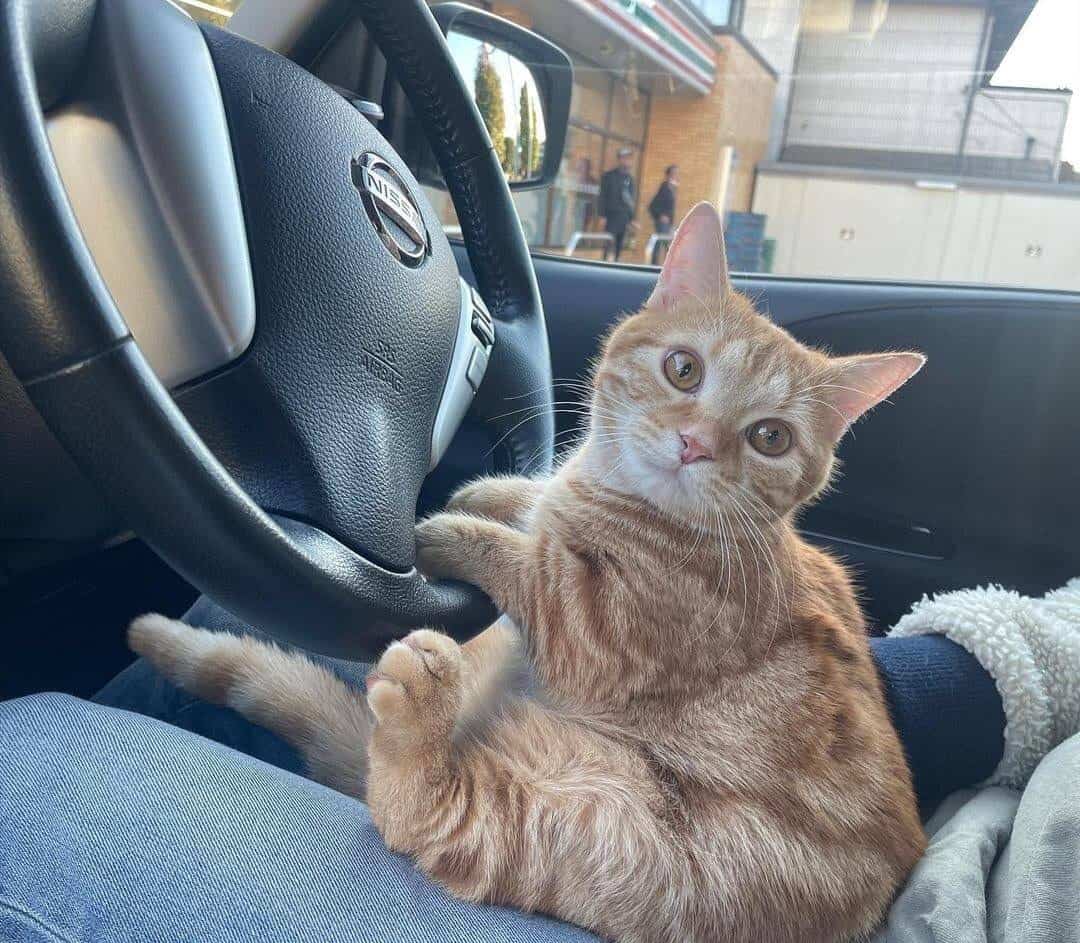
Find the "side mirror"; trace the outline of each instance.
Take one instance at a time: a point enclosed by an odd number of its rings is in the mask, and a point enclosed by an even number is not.
[[[563,50],[530,31],[490,13],[453,1],[432,7],[432,13],[447,39],[454,61],[473,96],[512,190],[542,187],[554,181],[558,173],[566,139],[573,77],[572,64]],[[415,165],[423,182],[443,185],[433,157],[428,150]]]

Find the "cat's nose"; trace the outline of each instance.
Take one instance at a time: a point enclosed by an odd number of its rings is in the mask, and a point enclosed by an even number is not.
[[[713,451],[692,434],[680,433],[682,448],[680,455],[681,464],[688,464],[700,460],[714,460]]]

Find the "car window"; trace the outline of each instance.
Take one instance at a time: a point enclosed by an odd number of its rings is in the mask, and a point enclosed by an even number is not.
[[[1080,90],[1080,3],[1075,0],[492,0],[478,5],[545,35],[570,53],[575,69],[570,125],[558,180],[545,189],[514,193],[527,242],[538,252],[609,262],[661,263],[675,221],[696,202],[709,199],[723,209],[731,270],[795,276],[930,281],[1080,290],[1080,112],[1072,89]],[[243,0],[177,0],[195,18],[224,25]],[[461,233],[446,192],[426,188],[450,235]]]
[[[724,209],[729,259],[732,270],[798,276],[954,282],[1080,290],[1080,111],[1071,89],[1080,89],[1080,4],[1075,0],[498,0],[480,5],[545,35],[568,51],[576,65],[570,127],[559,179],[547,189],[514,195],[528,241],[537,251],[590,259],[646,264],[661,262],[677,218],[699,200],[712,200]],[[445,194],[433,196],[449,227],[457,225]]]
[[[195,19],[211,23],[217,26],[225,26],[244,0],[175,0],[176,4]]]

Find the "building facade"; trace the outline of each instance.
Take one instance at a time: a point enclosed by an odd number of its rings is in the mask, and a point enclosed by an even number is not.
[[[849,17],[809,19],[800,33],[788,114],[779,158],[784,162],[927,173],[949,173],[1005,179],[1055,181],[1070,93],[1063,90],[1007,89],[982,84],[993,74],[987,45],[994,21],[993,5],[958,2],[855,4]]]
[[[1003,5],[995,0],[855,1],[824,6],[824,0],[803,19],[796,49],[786,118],[774,151],[779,159],[758,163],[752,209],[764,218],[773,272],[798,276],[832,276],[940,281],[1080,289],[1080,244],[1074,236],[1080,221],[1080,187],[1062,179],[1061,146],[1072,94],[1068,89],[1009,88],[988,84],[1034,3]]]
[[[641,262],[652,228],[645,208],[663,179],[666,166],[680,165],[679,205],[683,210],[704,199],[737,211],[750,210],[755,166],[767,156],[768,134],[776,93],[776,72],[748,42],[731,29],[743,6],[738,0],[494,0],[486,5],[491,11],[544,34],[566,50],[574,61],[575,78],[569,131],[560,179],[547,192],[518,194],[516,200],[530,244],[555,250],[563,249],[577,233],[595,231],[600,176],[615,164],[619,148],[632,147],[638,195],[637,226],[624,260]],[[585,242],[577,254],[599,255],[601,250]]]

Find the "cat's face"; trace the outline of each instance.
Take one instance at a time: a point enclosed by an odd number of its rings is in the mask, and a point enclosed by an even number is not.
[[[692,210],[678,231],[657,287],[644,309],[620,324],[611,334],[595,377],[591,446],[610,482],[710,530],[716,513],[753,516],[787,513],[815,496],[830,479],[835,445],[851,423],[913,375],[925,361],[920,354],[902,353],[835,358],[808,348],[755,312],[750,301],[730,288],[725,270],[720,219],[712,207],[704,203]]]

